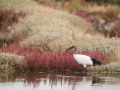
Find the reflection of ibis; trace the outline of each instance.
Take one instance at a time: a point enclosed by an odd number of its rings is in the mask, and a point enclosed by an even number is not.
[[[68,50],[72,49],[73,48],[74,48],[73,56],[74,58],[78,63],[83,65],[86,71],[86,66],[89,65],[93,65],[93,66],[97,65],[101,65],[101,62],[93,58],[92,58],[89,56],[78,54],[75,53],[77,49],[77,47],[76,46],[72,46],[72,47],[68,48],[65,53],[66,54]]]
[[[88,76],[90,75],[86,76],[82,77],[84,76],[81,77],[80,75],[77,79],[74,79],[76,80],[71,82],[75,82],[74,83],[72,87],[72,90],[81,90],[79,89],[84,90],[95,90],[93,89],[98,90],[102,90],[103,89],[104,90],[104,87],[100,87],[105,84],[105,78],[103,78],[95,76]],[[112,90],[111,87],[110,89]],[[107,88],[109,88],[108,86]]]

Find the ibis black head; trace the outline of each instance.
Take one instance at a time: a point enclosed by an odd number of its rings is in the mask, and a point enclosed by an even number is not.
[[[65,53],[66,54],[68,50],[73,49],[71,48],[75,48],[75,46],[71,46],[73,47],[68,48]]]

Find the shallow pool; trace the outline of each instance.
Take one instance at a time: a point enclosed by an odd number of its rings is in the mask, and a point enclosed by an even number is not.
[[[86,73],[88,74],[82,73],[64,73],[42,73],[44,72],[34,73],[31,72],[27,73],[21,73],[17,72],[12,74],[0,73],[0,90],[120,90],[120,75],[118,74],[111,74],[103,73],[105,74],[93,73]]]

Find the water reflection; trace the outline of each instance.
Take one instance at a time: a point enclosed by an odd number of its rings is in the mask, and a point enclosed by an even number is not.
[[[0,73],[0,90],[57,90],[81,90],[100,90],[112,90],[114,89],[119,90],[120,86],[120,78],[119,74],[107,75],[109,74],[102,74],[102,75],[94,73],[95,74],[73,73],[65,73],[67,74],[61,73],[32,73],[34,72],[24,73],[17,72],[12,74],[10,73]]]

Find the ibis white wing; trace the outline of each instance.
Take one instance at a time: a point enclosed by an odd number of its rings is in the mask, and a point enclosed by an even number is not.
[[[86,65],[93,65],[93,63],[91,59],[91,57],[85,55],[77,54],[73,54],[73,55],[75,59],[79,64]]]

